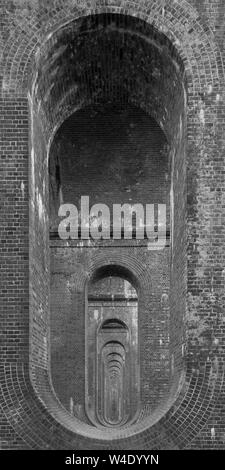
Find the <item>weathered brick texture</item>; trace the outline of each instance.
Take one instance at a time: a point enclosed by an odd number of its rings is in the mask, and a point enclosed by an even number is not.
[[[225,291],[224,156],[225,95],[224,66],[224,30],[225,8],[223,1],[200,0],[137,0],[90,0],[8,1],[0,0],[1,47],[0,66],[1,100],[0,105],[1,210],[0,243],[1,269],[0,336],[0,443],[2,449],[108,449],[112,448],[137,449],[224,449],[225,441],[224,349],[225,345],[224,318]],[[128,426],[120,439],[107,440],[106,435],[71,417],[61,405],[53,391],[49,368],[50,350],[50,275],[48,154],[56,132],[65,119],[82,106],[95,105],[114,97],[113,83],[118,96],[151,114],[164,131],[170,145],[173,212],[171,216],[172,231],[170,253],[170,352],[173,357],[174,374],[169,396],[153,416],[143,416],[134,432]],[[100,15],[113,45],[118,40],[118,30],[124,38],[127,53],[123,63],[132,81],[124,80],[123,90],[115,83],[120,69],[115,59],[116,75],[102,85],[100,70],[97,66],[99,45],[103,44],[95,15]],[[140,277],[144,266],[124,255]],[[91,72],[88,66],[93,43],[96,69]],[[90,272],[99,262],[97,258],[90,263]],[[80,49],[73,46],[79,38]],[[61,250],[56,241],[55,254]],[[81,286],[85,279],[81,274],[79,281]],[[122,257],[117,249],[118,264]],[[132,37],[129,47],[128,30]],[[88,46],[85,51],[85,34]],[[152,64],[147,59],[153,57]],[[76,246],[73,251],[76,258]]]

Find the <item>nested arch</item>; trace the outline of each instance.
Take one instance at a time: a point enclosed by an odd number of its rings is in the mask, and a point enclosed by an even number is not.
[[[185,217],[180,203],[185,203],[179,189],[185,187],[185,146],[186,108],[184,66],[174,47],[165,35],[138,18],[113,13],[109,14],[90,15],[78,23],[72,22],[67,26],[57,31],[55,37],[51,36],[45,45],[45,54],[38,57],[38,71],[33,87],[33,95],[31,101],[33,108],[32,120],[31,185],[31,215],[36,226],[35,235],[42,227],[44,235],[39,246],[35,243],[32,247],[32,253],[39,257],[38,250],[42,250],[40,259],[47,268],[48,250],[48,232],[47,227],[49,214],[47,205],[49,184],[46,173],[48,158],[44,146],[49,134],[51,143],[61,118],[80,108],[91,105],[96,109],[102,109],[105,105],[125,108],[130,105],[142,108],[151,116],[166,135],[168,143],[169,178],[166,180],[172,185],[167,195],[173,220],[173,209],[180,222]],[[140,393],[145,412],[138,425],[145,427],[153,409],[158,417],[166,411],[173,399],[170,391],[172,382],[178,388],[183,367],[183,360],[181,355],[183,340],[182,330],[183,322],[180,312],[185,310],[185,296],[177,302],[172,276],[176,276],[176,282],[180,283],[183,291],[185,284],[184,276],[175,270],[170,273],[166,252],[163,252],[160,270],[165,265],[166,285],[171,278],[173,302],[173,314],[179,327],[178,337],[173,328],[172,318],[166,325],[163,335],[170,335],[170,347],[166,352],[168,359],[161,378],[166,384],[163,389],[159,383],[160,392],[152,391],[148,384],[142,380],[140,390],[138,385],[139,361],[134,362],[137,366],[132,376],[138,380],[131,387],[132,391],[125,415],[130,425],[137,418],[139,399],[134,398]],[[111,266],[99,267],[98,276],[105,277],[108,270],[114,277],[116,269],[123,278],[135,276],[124,268],[114,262]],[[185,233],[185,224],[179,223],[180,237],[172,231],[174,257],[177,251],[185,257],[185,245],[180,246],[180,241]],[[143,313],[141,329],[136,331],[136,338],[144,336],[146,331],[156,327],[156,319]],[[90,420],[95,423],[95,387],[92,382],[92,393],[86,392],[87,397],[93,396],[92,405],[86,404],[86,414],[88,406],[91,410]],[[32,367],[40,362],[48,367],[48,358],[44,353],[33,358]],[[151,364],[150,348],[145,360],[153,375],[154,360]],[[180,179],[173,180],[172,176],[177,164],[180,169]],[[79,430],[85,426],[88,432],[93,432],[85,422],[81,428],[74,416],[73,423]],[[147,339],[140,344],[142,362],[147,344]],[[146,299],[142,303],[142,310],[147,312],[147,296],[151,296],[151,292],[146,290]],[[60,181],[56,180],[55,191],[60,198]],[[95,360],[87,369],[91,370],[100,365]],[[121,51],[124,51],[124,62],[122,67],[120,61]],[[45,158],[41,167],[37,162],[45,153]],[[160,364],[159,348],[154,362]],[[49,271],[45,271],[46,282],[45,289],[47,289]],[[38,340],[34,332],[33,341],[35,348]],[[128,373],[125,378],[127,390],[129,388]],[[43,310],[47,319],[48,313],[43,305]],[[135,428],[130,427],[130,433],[135,432]],[[44,337],[42,346],[44,352],[45,342]],[[58,172],[56,163],[55,171],[57,176]],[[146,262],[143,257],[143,269]],[[134,346],[139,344],[135,339]],[[128,364],[132,362],[128,356]],[[52,46],[55,51],[52,56]],[[99,376],[94,372],[93,377]],[[175,367],[170,367],[173,362]]]
[[[118,319],[111,318],[106,320],[101,324],[100,329],[103,330],[109,330],[109,331],[113,329],[118,330],[127,330],[127,326],[122,320]]]
[[[100,383],[102,386],[101,395],[102,395],[100,403],[101,417],[98,415],[100,419],[103,418],[102,423],[107,426],[121,426],[127,419],[125,407],[129,399],[129,392],[126,387],[126,381],[125,372],[127,368],[125,357],[126,356],[123,344],[113,341],[112,341],[103,345],[102,354],[102,371],[103,379]],[[114,350],[114,359],[109,360],[109,356],[113,353],[109,352]]]
[[[115,264],[102,266],[94,272],[87,286],[86,296],[85,349],[86,356],[85,361],[86,376],[85,389],[85,397],[86,413],[95,426],[116,427],[131,425],[138,417],[140,406],[140,356],[138,322],[138,294],[131,280],[136,277],[124,266]]]
[[[214,74],[217,69],[215,52],[211,45],[211,38],[213,41],[213,33],[208,25],[203,27],[197,10],[185,0],[180,1],[176,6],[163,4],[161,8],[153,0],[149,0],[148,5],[142,0],[132,4],[125,0],[122,6],[107,0],[103,4],[97,0],[91,10],[91,14],[108,13],[128,14],[156,25],[156,29],[163,31],[168,38],[175,45],[186,65],[186,70],[190,79],[190,87],[194,86],[192,77],[198,69],[197,64],[203,69],[207,66],[212,71],[209,84],[203,85],[209,86],[212,80],[218,80],[219,76]],[[39,7],[29,13],[18,23],[5,45],[5,50],[3,66],[5,81],[5,92],[26,92],[32,72],[34,57],[39,55],[43,42],[62,26],[71,23],[71,17],[79,19],[90,14],[90,7],[87,2],[82,2],[81,6],[61,1],[56,4],[51,2],[46,8]],[[196,30],[201,42],[203,54],[199,60],[198,45],[195,40]],[[202,86],[202,80],[197,72],[198,84]],[[204,78],[207,80],[207,73]],[[176,23],[172,21],[176,18]],[[18,57],[23,58],[18,61]],[[41,28],[37,29],[40,24]]]
[[[155,121],[153,132],[161,133],[161,139],[167,137],[167,149],[168,171],[165,197],[171,212],[170,225],[177,228],[171,231],[171,252],[185,263],[185,214],[183,210],[185,203],[183,191],[185,187],[185,148],[186,110],[184,66],[175,48],[163,34],[138,18],[113,13],[109,14],[90,15],[77,24],[74,22],[58,31],[54,39],[51,37],[46,45],[45,54],[38,59],[40,69],[33,89],[34,93],[32,102],[35,110],[34,116],[39,122],[33,131],[34,142],[32,156],[33,175],[35,180],[31,183],[38,188],[32,196],[32,204],[38,203],[36,223],[45,229],[49,213],[44,203],[48,189],[48,183],[44,174],[48,163],[47,154],[43,167],[34,170],[38,156],[44,151],[41,142],[40,135],[44,126],[45,136],[53,129],[53,135],[64,108],[67,113],[91,104],[95,113],[107,106],[125,110],[130,104],[145,110]],[[183,369],[182,347],[183,343],[183,318],[180,312],[185,312],[185,294],[177,299],[176,292],[178,285],[182,293],[185,289],[185,281],[182,266],[170,265],[168,250],[158,254],[157,275],[162,289],[169,289],[169,281],[171,284],[169,308],[173,301],[173,311],[168,310],[165,330],[163,317],[157,329],[157,306],[161,300],[155,300],[155,316],[151,314],[153,293],[146,288],[145,298],[142,302],[141,328],[135,333],[146,340],[140,341],[141,368],[149,371],[150,377],[154,377],[154,367],[160,370],[160,380],[155,391],[151,388],[146,377],[141,380],[140,392],[141,400],[132,399],[139,393],[138,380],[130,399],[132,411],[127,410],[131,424],[138,411],[133,404],[140,402],[144,410],[145,420],[139,421],[145,426],[154,409],[155,416],[160,416],[173,400],[171,393],[172,385],[178,389]],[[127,277],[126,270],[113,262],[114,266],[105,266],[98,271],[98,275],[104,277],[108,268],[111,275],[115,275],[113,270],[119,269],[118,276]],[[92,403],[85,406],[91,408],[91,421],[95,420],[95,384],[91,380],[91,392],[87,391],[85,396],[92,397]],[[50,176],[55,172],[54,189],[57,198],[61,200],[62,188],[58,176],[58,161]],[[152,332],[155,328],[159,335],[154,360],[151,359]],[[165,367],[161,361],[160,344],[166,342],[166,337],[170,338],[165,347]],[[143,268],[148,272],[153,261],[146,259],[143,252],[142,258]],[[86,368],[90,371],[96,367],[95,360]],[[42,254],[47,257],[48,252],[47,245]],[[138,376],[138,365],[132,377]],[[121,66],[121,52],[125,56]],[[166,315],[163,311],[160,306],[159,314]],[[150,246],[146,245],[147,253],[151,251]],[[47,358],[43,355],[40,359],[47,362]],[[172,315],[177,329],[173,328]],[[54,43],[55,53],[51,55]],[[94,344],[93,338],[87,343]],[[93,318],[98,313],[93,310]],[[92,359],[92,355],[88,353],[88,358]],[[93,378],[99,375],[93,372]],[[80,407],[81,395],[78,401]],[[35,344],[38,339],[34,337]],[[38,356],[35,361],[40,361]]]
[[[47,244],[48,240],[43,226],[44,242],[41,247],[46,253],[46,257],[41,256],[38,252],[34,250],[34,245],[37,240],[34,235],[35,229],[33,225],[31,232],[31,258],[33,254],[37,264],[36,270],[31,262],[31,329],[34,331],[37,326],[34,322],[40,322],[38,328],[43,326],[43,321],[46,322],[44,328],[40,336],[40,342],[38,347],[39,355],[42,362],[43,370],[47,370],[48,366],[48,350],[47,346],[48,340],[47,330],[48,296],[48,289],[46,289],[49,274],[48,267]],[[186,68],[189,72],[189,84],[191,89],[195,90],[195,84],[198,83],[197,93],[217,82],[218,77],[212,73],[214,58],[214,53],[197,19],[197,14],[195,11],[194,17],[198,26],[198,36],[203,38],[203,66],[204,71],[208,66],[211,73],[209,80],[206,72],[203,85],[199,78],[198,67],[198,58],[192,52],[191,33],[183,36],[183,30],[180,20],[176,20],[179,26],[180,32],[173,33],[173,27],[167,19],[165,14],[165,32],[175,43],[179,35],[185,50],[180,48],[181,54],[186,64]],[[38,395],[41,396],[46,409],[50,410],[51,414],[64,426],[70,429],[71,433],[68,433],[65,438],[70,445],[72,437],[77,431],[77,427],[72,423],[67,421],[66,415],[59,412],[58,404],[53,404],[50,400],[46,399],[46,394],[51,396],[51,390],[46,387],[43,395],[43,383],[48,380],[47,376],[41,377],[38,362],[35,357],[35,346],[32,354],[33,374],[33,383]],[[27,73],[22,66],[18,65],[15,55],[15,43],[12,43],[12,56],[16,61],[12,61],[13,65],[10,71],[10,63],[5,70],[5,85],[4,94],[9,96],[9,91],[18,97],[18,89],[22,96],[27,92]],[[35,184],[40,185],[41,191],[31,205],[30,220],[32,224],[36,218],[39,225],[45,216],[47,221],[47,208],[45,206],[45,189],[42,185],[44,180],[40,174]],[[37,159],[38,165],[43,171],[43,175],[45,175],[47,166],[45,161],[46,149],[41,153],[36,152],[35,158]],[[39,297],[37,303],[34,295],[38,292],[35,284],[35,276],[42,288],[45,298],[44,300]],[[174,425],[173,417],[167,416],[167,423],[170,427],[172,435],[176,436],[177,425]],[[25,52],[33,58],[32,48],[36,52],[36,43]],[[19,420],[12,425],[18,430],[21,430],[21,423]],[[155,14],[156,21],[159,28],[161,19],[161,14]],[[188,27],[193,23],[188,13],[186,13]],[[38,142],[34,138],[31,145],[38,149]],[[196,124],[190,117],[189,124],[189,129]],[[190,105],[195,103],[195,97],[190,99]],[[34,32],[34,28],[25,28],[28,31]],[[190,8],[189,4],[182,2],[182,8],[184,5]],[[86,434],[84,427],[80,432]],[[143,14],[143,16],[148,22],[148,17]],[[33,156],[33,168],[35,164],[34,155]],[[23,383],[23,391],[27,387]],[[149,439],[151,436],[151,431],[149,431]],[[177,42],[178,48],[182,47]],[[183,435],[181,429],[181,441]],[[192,71],[191,62],[194,66]],[[134,6],[134,13],[137,13]],[[58,16],[55,11],[55,18]],[[24,41],[27,43],[27,36]],[[48,429],[48,422],[45,427]],[[154,7],[152,10],[154,16]],[[89,437],[85,443],[88,443]],[[185,435],[183,438],[185,443]],[[39,259],[41,262],[39,266]]]

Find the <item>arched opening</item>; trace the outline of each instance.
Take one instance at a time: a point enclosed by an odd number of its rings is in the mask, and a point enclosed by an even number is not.
[[[129,400],[129,398],[126,394],[127,390],[126,388],[125,373],[126,368],[127,368],[125,359],[126,353],[123,344],[113,341],[106,343],[102,348],[98,373],[100,373],[99,381],[100,401],[98,398],[97,409],[98,419],[106,426],[120,426],[127,420],[126,411],[126,405],[125,401]],[[109,359],[113,354],[113,359],[109,360]]]
[[[127,330],[127,328],[126,324],[122,321],[118,319],[109,319],[104,321],[101,327],[101,330],[106,331],[104,332],[111,331],[118,331],[119,333],[119,330]]]
[[[90,383],[85,367],[88,326],[87,305],[101,300],[85,297],[88,279],[94,280],[97,272],[101,282],[107,278],[106,270],[113,279],[117,270],[117,276],[129,281],[138,292],[138,336],[133,343],[139,345],[140,367],[140,402],[141,412],[137,417],[137,406],[131,403],[125,428],[132,434],[159,420],[171,406],[179,389],[183,368],[183,357],[185,297],[185,249],[185,185],[186,179],[185,166],[186,95],[183,63],[167,37],[140,19],[117,14],[100,14],[70,23],[49,38],[37,60],[37,73],[32,96],[31,211],[32,234],[31,245],[31,290],[32,316],[31,340],[32,348],[32,376],[36,388],[41,383],[43,370],[51,357],[51,377],[56,396],[72,418],[71,425],[78,432],[93,435],[93,426],[99,425],[95,415],[96,406],[91,406],[93,417],[87,412],[85,384]],[[58,210],[62,203],[74,203],[79,208],[79,196],[90,193],[90,203],[99,203],[103,195],[107,204],[116,203],[166,204],[167,210],[167,244],[157,251],[152,250],[148,239],[114,240],[94,242],[84,239],[63,241],[57,238],[57,229],[59,221]],[[113,397],[107,399],[113,411],[106,419],[118,425],[122,412],[120,407],[115,408],[115,399],[122,382],[120,373]],[[108,431],[116,439],[116,430],[106,429],[106,433],[99,432],[100,439],[105,439]],[[127,301],[134,310],[136,299],[128,292]],[[47,351],[49,319],[47,315],[51,309],[50,330],[50,347]],[[51,277],[51,307],[49,303],[49,277]],[[104,302],[121,301],[119,297],[112,300],[107,297]],[[47,264],[50,247],[51,265]],[[50,222],[50,239],[49,243],[48,218]],[[93,325],[97,317],[93,310]],[[40,230],[43,237],[36,238]],[[96,342],[90,341],[95,350]],[[48,190],[50,205],[48,209]]]
[[[86,333],[86,394],[86,411],[90,421],[97,425],[102,425],[108,427],[122,426],[131,422],[137,417],[140,405],[140,378],[138,332],[138,298],[137,291],[127,279],[118,275],[124,270],[114,265],[110,274],[110,266],[95,272],[87,287],[87,300],[85,329]]]

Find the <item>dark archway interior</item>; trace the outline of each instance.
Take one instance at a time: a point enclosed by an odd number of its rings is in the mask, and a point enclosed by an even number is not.
[[[101,14],[82,18],[67,25],[49,38],[39,58],[39,71],[36,80],[35,97],[41,103],[46,123],[46,131],[50,128],[55,131],[65,119],[65,115],[91,104],[117,104],[121,107],[126,107],[128,103],[136,104],[138,108],[144,109],[158,122],[169,137],[174,139],[174,126],[178,117],[176,113],[180,114],[183,96],[183,85],[184,69],[183,64],[176,51],[167,37],[142,20],[125,15],[113,14]]]
[[[167,227],[169,231],[169,211],[170,175],[171,171],[168,150],[168,145],[165,135],[154,119],[141,109],[129,104],[123,106],[119,103],[106,104],[90,106],[78,111],[65,121],[56,135],[51,150],[49,166],[50,178],[50,228],[52,235],[57,234],[58,226],[61,219],[58,215],[60,204],[74,204],[80,212],[81,196],[89,196],[90,209],[94,204],[106,204],[112,215],[113,209],[113,204],[167,204],[167,214],[168,222]]]
[[[96,425],[111,427],[126,425],[133,420],[139,411],[140,401],[140,374],[138,334],[138,298],[137,291],[128,280],[115,275],[115,268],[110,276],[110,267],[108,267],[108,275],[104,277],[95,275],[88,285],[88,304],[86,312],[86,412],[91,421]]]
[[[224,26],[225,4],[223,0],[95,0],[1,1],[1,114],[2,204],[1,245],[3,286],[1,330],[0,445],[2,449],[171,449],[224,448],[225,439],[224,354],[225,265],[224,260],[224,88]],[[57,235],[59,206],[64,200],[79,205],[80,194],[89,194],[90,201],[111,204],[115,201],[137,203],[167,201],[168,244],[155,251],[147,238],[87,239],[62,240]],[[131,349],[131,325],[135,334],[134,343],[138,345],[138,354],[132,362],[139,372],[139,393],[127,385],[126,377]],[[93,407],[93,393],[87,394],[93,380],[97,399]],[[93,371],[86,362],[88,357],[93,358]]]
[[[49,37],[39,57],[35,84],[33,88],[35,116],[34,149],[37,159],[44,151],[44,142],[48,141],[49,159],[49,183],[42,181],[43,192],[49,190],[49,207],[51,262],[51,372],[53,386],[60,401],[77,423],[88,424],[91,434],[94,427],[106,427],[111,434],[118,428],[125,427],[132,433],[133,426],[148,426],[149,419],[158,420],[174,399],[174,389],[178,389],[182,366],[183,322],[182,316],[183,262],[184,244],[183,186],[179,179],[183,178],[185,115],[183,66],[174,48],[165,36],[139,19],[117,14],[103,14],[88,17],[72,22]],[[90,196],[90,204],[103,203],[110,207],[114,204],[167,204],[167,230],[171,233],[170,242],[159,251],[153,251],[147,240],[96,242],[92,240],[60,240],[57,236],[59,206],[64,203],[74,204],[79,208],[79,200],[82,195]],[[122,308],[119,302],[124,302],[127,329],[120,328],[122,337],[117,348],[114,337],[111,342],[104,338],[105,330],[99,328],[104,320],[104,311],[108,311],[107,319],[119,319],[120,315],[113,313],[114,307]],[[111,299],[101,297],[106,279],[120,280]],[[92,290],[86,288],[89,280],[103,289],[99,298],[91,299]],[[138,293],[138,298],[120,296],[120,290],[126,292],[128,281]],[[111,353],[117,358],[113,364],[107,359]],[[111,328],[112,335],[118,335],[118,328]],[[129,377],[136,378],[130,387]],[[102,386],[102,376],[108,385]],[[87,357],[94,361],[87,365]],[[38,211],[42,215],[41,202]],[[134,370],[129,373],[132,362]]]

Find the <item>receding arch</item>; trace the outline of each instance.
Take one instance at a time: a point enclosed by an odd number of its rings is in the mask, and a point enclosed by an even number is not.
[[[15,60],[14,65],[9,73],[11,72],[10,78],[11,88],[15,90],[18,86],[20,93],[24,86],[24,88],[27,93],[27,78],[26,80],[27,71],[24,72],[22,65],[23,65],[23,61],[21,61],[20,68],[16,64]],[[195,90],[195,86],[198,82],[199,85],[198,92],[200,88],[202,92],[205,87],[211,86],[211,77],[209,81],[205,72],[205,78],[204,85],[198,80],[198,75],[193,72],[193,76],[190,65],[189,70],[191,76],[190,85],[194,92]],[[53,416],[56,418],[57,422],[64,423],[65,426],[72,430],[72,435],[76,434],[76,425],[70,423],[65,425],[66,419],[65,415],[55,411],[55,408],[49,404],[45,406],[50,409]],[[202,56],[205,60],[205,64],[203,64],[203,70],[206,70],[205,67],[209,66],[210,70],[211,70],[210,60],[207,64],[207,58],[208,50],[211,57],[214,53],[209,42],[210,41],[205,41],[204,44]],[[38,396],[42,396],[41,388],[39,388],[37,377],[36,374],[38,374],[38,363],[35,362],[35,357],[32,357],[32,360],[37,367],[37,369],[33,368],[33,384]],[[187,40],[185,37],[185,41],[181,41],[184,45],[184,49],[181,49],[181,54],[187,63],[187,64],[191,64],[192,58],[192,54],[185,50],[185,44],[187,45],[191,36],[190,34]],[[181,10],[181,16],[185,12],[187,20],[187,24],[190,26],[192,22],[191,16],[192,15],[193,18],[197,18],[197,12],[191,9],[191,15],[188,12],[186,8],[186,10]],[[63,4],[60,10],[61,14],[57,13],[53,8],[52,14],[54,24],[55,26],[57,22],[60,26],[60,14],[64,17],[62,14]],[[33,34],[36,27],[35,20],[32,26],[28,21],[29,27],[23,28],[22,27],[23,31],[27,31],[26,35],[27,34]],[[174,35],[172,34],[173,28],[168,26],[169,21],[166,16],[165,20],[165,26],[166,34],[170,29],[171,33],[167,33],[173,41]],[[47,340],[40,341],[42,345],[40,349],[43,351],[43,357],[47,357]],[[198,29],[199,39],[201,35],[205,38],[206,35],[201,26],[201,25],[197,19],[196,22]],[[179,20],[177,20],[178,30],[180,26],[180,32],[181,33],[176,32],[175,36],[178,37],[180,33],[180,38],[182,39],[186,36],[181,37],[184,31],[181,26]],[[6,58],[7,57],[15,56],[16,45],[12,43],[12,54],[6,54]],[[157,15],[153,7],[152,10],[152,15],[156,15],[157,19],[156,20],[159,26],[161,19],[161,15]],[[38,312],[38,306],[33,304],[31,308],[31,312],[32,316],[35,312]],[[19,432],[21,429],[21,422],[14,423],[12,420],[13,425]],[[32,58],[31,47],[31,41],[25,41],[29,43],[30,50],[26,50],[26,54],[28,51],[28,56]],[[198,66],[198,59],[193,59],[193,64],[194,62],[197,70]],[[190,8],[189,4],[182,2],[182,8],[186,7]],[[37,43],[33,43],[32,47],[35,53],[36,49]],[[194,126],[197,124],[192,119],[192,124],[190,119],[189,123]],[[21,378],[21,386],[23,390],[25,390],[24,385]],[[44,14],[43,11],[40,15],[39,19],[43,18]],[[71,17],[71,10],[68,16],[68,22]],[[7,78],[7,74],[8,70],[5,70],[5,78]],[[85,428],[79,431],[85,434]],[[67,438],[69,443],[70,438],[70,434],[68,434]],[[14,80],[16,75],[18,75],[18,81]],[[5,95],[9,96],[8,91],[5,91]],[[192,46],[190,40],[190,49],[192,52]],[[46,338],[45,332],[43,332],[43,338]],[[10,40],[6,45],[7,48],[10,44]],[[32,289],[36,290],[35,287],[32,283]],[[36,403],[34,397],[34,402],[32,402],[32,406]],[[45,428],[48,429],[49,427],[49,422]],[[55,422],[53,418],[53,427],[55,426]],[[140,15],[144,16],[144,12],[141,12]],[[137,13],[134,5],[134,13]],[[194,99],[191,98],[191,103],[193,103]],[[194,75],[196,79],[194,86]],[[44,364],[46,364],[46,359],[44,359]],[[193,77],[193,86],[191,82]],[[17,90],[14,95],[17,96]],[[82,14],[86,14],[85,10]],[[41,212],[41,204],[40,206],[40,214]],[[43,396],[43,400],[45,403],[45,399]],[[35,430],[38,436],[38,431]],[[21,36],[18,35],[20,40]],[[149,20],[151,22],[151,16]],[[43,259],[40,256],[39,259]],[[24,377],[24,374],[20,376]],[[64,9],[65,7],[65,2],[64,3]],[[81,15],[81,12],[78,13]],[[171,17],[174,18],[174,15]],[[44,32],[41,34],[45,34]],[[33,406],[31,407],[33,410]],[[47,22],[47,16],[46,19]],[[10,63],[9,66],[10,69]],[[41,416],[41,410],[40,413]]]
[[[121,320],[119,319],[114,319],[112,318],[105,320],[102,324],[100,328],[101,329],[105,330],[107,329],[111,330],[112,329],[118,329],[118,330],[122,329],[126,330],[128,329],[126,324]]]
[[[150,107],[155,110],[158,109],[157,121],[160,123],[161,128],[163,128],[171,138],[170,145],[174,146],[174,151],[170,154],[171,168],[174,172],[175,158],[176,160],[176,153],[181,152],[182,158],[184,158],[183,132],[185,129],[185,107],[183,108],[185,100],[183,95],[184,93],[183,70],[181,66],[182,60],[176,68],[173,61],[170,61],[170,51],[168,47],[166,58],[166,62],[170,64],[171,70],[174,74],[174,79],[178,86],[176,90],[175,98],[173,104],[170,103],[170,114],[167,108],[167,101],[163,102],[163,93],[161,97],[162,103],[158,104],[154,109],[154,103],[156,103],[154,96],[149,96],[150,100],[149,105],[148,112],[150,112]],[[114,262],[107,266],[105,263],[101,265],[94,270],[94,276],[98,275],[103,278],[109,268],[110,271],[111,269],[112,277],[117,277],[115,276],[116,270],[119,266],[119,273],[123,279],[129,278],[134,281],[134,285],[136,289],[140,289],[140,286],[137,282],[138,275],[136,276],[134,275],[136,268],[129,271],[127,267],[118,262]],[[44,80],[40,77],[39,85],[36,89],[36,92],[43,101],[48,103],[48,109],[45,110],[48,115],[51,106],[49,101],[47,100]],[[174,335],[173,339],[172,338],[173,333],[172,328],[172,321],[170,325],[172,334],[171,335],[171,352],[173,349],[173,341],[175,346],[174,353],[177,357],[177,362],[174,360],[175,363],[179,365],[179,360],[181,348],[181,343],[177,344],[177,339]],[[176,382],[176,386],[178,387],[181,375],[182,369],[182,363],[180,367],[175,368],[176,375],[173,380]],[[169,353],[169,360],[168,365],[166,371],[167,374],[168,390],[170,386],[169,384],[170,376],[170,361],[172,361],[172,353]],[[159,48],[155,47],[153,40],[153,45],[150,41],[150,47],[152,47],[154,51],[156,57],[158,59]],[[178,123],[176,112],[176,105],[177,107],[181,106],[181,114],[178,114],[180,118]],[[85,277],[80,278],[79,282],[82,286],[87,280],[84,274],[81,275]],[[111,19],[107,19],[107,23],[113,20],[120,21],[120,17],[119,20],[116,15],[112,15]],[[42,215],[42,199],[43,198],[39,197],[40,204],[39,205],[39,214]],[[167,392],[166,390],[163,398],[169,408],[169,402],[166,397]],[[51,113],[53,120],[56,119],[57,113],[59,111],[60,107],[59,107],[55,114]],[[156,397],[157,393],[155,391],[155,396],[154,398],[155,402],[154,406],[157,408],[157,401]],[[163,62],[162,55],[159,59],[163,71]],[[50,127],[47,128],[49,129],[51,128],[53,121],[50,125],[50,118],[46,118]],[[143,26],[141,22],[142,21],[138,21],[138,28],[142,28]],[[169,114],[173,115],[173,120],[169,122]],[[131,18],[131,25],[133,28],[135,21]],[[171,199],[173,194],[175,188],[171,188]],[[153,94],[157,95],[157,84]],[[144,347],[142,344],[142,358],[144,355]],[[122,95],[124,101],[124,98],[126,102],[126,93]],[[142,38],[143,42],[143,51],[145,47],[144,44],[144,38]],[[105,97],[103,95],[100,99],[101,104],[103,104],[101,100]],[[40,109],[41,115],[43,118],[43,110]],[[131,102],[134,101],[132,95],[130,98]],[[141,101],[140,106],[142,106],[142,101],[140,95],[139,97]],[[162,408],[164,411],[164,407],[161,407],[159,413],[160,414]],[[150,31],[152,28],[149,29],[149,34],[153,34]],[[74,103],[73,109],[74,111],[76,105]],[[180,341],[182,341],[181,336],[180,334],[179,337]],[[40,58],[40,64],[43,59],[45,58]],[[102,14],[101,20],[105,18]],[[166,100],[167,100],[166,89],[165,91]],[[71,96],[72,102],[74,98],[71,94]],[[99,23],[95,18],[94,22]],[[134,91],[131,88],[131,95]],[[182,160],[182,165],[184,165],[184,160]],[[179,197],[175,203],[178,203]],[[142,330],[144,331],[144,326],[142,326]],[[98,99],[96,104],[99,104]],[[177,311],[179,306],[176,306]],[[179,138],[177,137],[179,132]],[[137,262],[135,259],[135,265]],[[146,280],[146,282],[148,278],[148,274]],[[38,141],[36,143],[38,146]],[[163,262],[165,263],[165,258]],[[144,309],[144,306],[141,307]],[[167,41],[167,45],[169,44]],[[37,95],[35,99],[37,99]],[[181,126],[181,122],[183,123]],[[175,94],[175,88],[174,91]],[[137,105],[137,99],[136,102]],[[183,178],[183,172],[182,175]],[[181,319],[180,322],[181,325]],[[75,419],[74,422],[75,425]]]
[[[94,272],[87,286],[86,331],[86,412],[92,422],[97,426],[120,427],[133,421],[137,416],[139,408],[140,379],[139,372],[138,321],[138,296],[136,290],[128,280],[133,277],[128,269],[119,265],[102,266]],[[126,283],[126,292],[124,293],[124,283]],[[130,306],[130,298],[132,298],[132,305]],[[92,347],[96,343],[96,350]],[[93,328],[93,321],[96,326]]]

